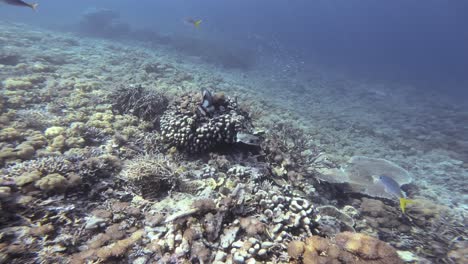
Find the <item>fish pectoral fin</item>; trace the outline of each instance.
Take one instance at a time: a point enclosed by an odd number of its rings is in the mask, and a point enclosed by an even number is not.
[[[37,8],[39,4],[37,3],[34,3],[30,4],[30,7],[35,11],[37,11]]]
[[[407,204],[411,204],[416,202],[413,200],[408,199],[404,198],[399,198],[401,212],[402,211],[404,215],[405,213]]]
[[[196,28],[199,28],[200,24],[201,24],[202,20],[198,20],[193,23]]]

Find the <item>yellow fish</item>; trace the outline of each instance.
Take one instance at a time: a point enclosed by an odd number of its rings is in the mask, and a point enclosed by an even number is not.
[[[195,28],[199,28],[201,23],[202,23],[202,20],[200,19],[196,20],[192,18],[188,18],[187,17],[186,22],[195,26]]]
[[[378,184],[380,184],[384,187],[385,191],[386,192],[397,198],[399,198],[400,208],[403,214],[405,214],[407,205],[413,203],[414,203],[414,201],[406,198],[406,196],[400,187],[400,184],[396,182],[393,178],[384,175],[380,175],[376,180]]]
[[[415,201],[401,197],[400,199],[399,197],[400,207],[400,208],[403,214],[405,214],[406,208],[407,205],[413,203],[415,203]]]

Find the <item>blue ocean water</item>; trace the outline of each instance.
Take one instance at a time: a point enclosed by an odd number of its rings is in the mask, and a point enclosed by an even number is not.
[[[466,239],[468,160],[468,1],[402,0],[385,1],[367,0],[169,0],[131,0],[71,1],[39,0],[37,9],[0,3],[0,263],[83,263],[87,262],[130,263],[301,263],[305,244],[310,236],[327,244],[334,243],[342,258],[366,260],[367,255],[334,242],[361,240],[369,249],[380,245],[388,255],[375,257],[384,263],[466,263]],[[391,179],[392,191],[374,183],[382,174]],[[333,258],[326,250],[309,253],[314,255]],[[410,199],[401,205],[400,196]],[[389,249],[376,238],[394,247]]]
[[[468,34],[466,28],[468,21],[468,4],[464,1],[442,1],[438,0],[418,1],[397,0],[393,1],[351,0],[325,1],[270,1],[262,0],[218,1],[214,0],[194,1],[159,1],[143,0],[136,3],[132,1],[46,1],[41,1],[37,12],[33,13],[29,10],[2,5],[0,11],[1,19],[27,23],[34,25],[66,30],[78,23],[81,15],[90,8],[108,8],[120,14],[122,22],[127,23],[133,29],[145,29],[161,33],[195,37],[222,45],[240,47],[251,50],[254,56],[287,57],[291,63],[304,63],[324,65],[364,78],[399,81],[420,86],[422,92],[431,89],[466,95],[468,52]],[[202,29],[195,33],[182,22],[188,17],[203,19]]]

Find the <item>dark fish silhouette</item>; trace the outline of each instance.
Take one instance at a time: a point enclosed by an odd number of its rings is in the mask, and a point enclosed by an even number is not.
[[[8,4],[18,6],[24,6],[29,7],[35,11],[38,5],[37,3],[28,3],[21,0],[0,0],[1,1]]]

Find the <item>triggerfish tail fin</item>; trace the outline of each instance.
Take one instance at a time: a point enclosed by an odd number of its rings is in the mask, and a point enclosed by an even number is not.
[[[29,5],[31,6],[30,7],[35,11],[36,11],[38,4],[39,3],[33,3]]]
[[[414,201],[409,199],[403,198],[399,198],[400,206],[400,208],[403,214],[405,214],[406,209],[407,205],[416,202]]]
[[[193,23],[196,28],[199,28],[200,24],[201,24],[202,20],[196,20],[198,21],[194,21]]]

